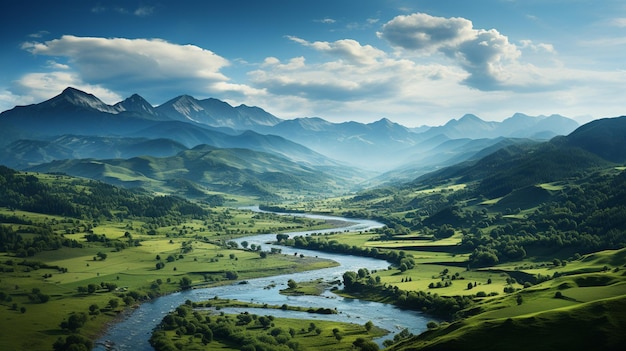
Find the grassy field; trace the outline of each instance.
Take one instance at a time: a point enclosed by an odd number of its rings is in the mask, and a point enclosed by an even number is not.
[[[190,220],[180,224],[156,228],[156,235],[148,235],[148,223],[141,220],[119,222],[102,220],[92,229],[94,234],[103,236],[110,240],[126,242],[131,239],[139,242],[139,246],[131,245],[121,250],[106,246],[99,242],[86,242],[84,232],[69,234],[66,228],[82,225],[83,221],[75,220],[69,226],[67,218],[20,211],[0,210],[1,213],[32,221],[34,227],[46,224],[65,237],[83,243],[83,248],[63,248],[39,252],[34,257],[20,258],[4,253],[0,254],[0,329],[13,331],[0,337],[0,350],[49,350],[58,337],[68,334],[59,325],[72,313],[85,312],[90,317],[80,331],[81,335],[94,339],[103,328],[124,310],[139,302],[134,299],[123,300],[131,293],[140,299],[181,290],[181,279],[186,278],[195,286],[229,283],[232,279],[240,280],[328,267],[337,263],[312,257],[295,257],[290,255],[270,254],[261,259],[259,252],[229,248],[224,245],[231,238],[258,232],[298,230],[302,228],[324,228],[331,225],[322,221],[308,221],[279,217],[254,218],[254,214],[248,211],[220,208],[214,210],[214,217],[225,218],[219,222],[219,228],[206,220]],[[13,229],[22,229],[24,238],[29,237],[27,225],[10,224]],[[35,292],[46,296],[47,301],[42,302],[35,298]],[[89,313],[91,305],[98,306],[94,313]],[[95,287],[93,292],[84,292],[90,285]],[[110,300],[118,300],[114,307],[110,306]],[[165,265],[157,270],[157,262],[161,262]],[[102,286],[115,286],[111,290]]]

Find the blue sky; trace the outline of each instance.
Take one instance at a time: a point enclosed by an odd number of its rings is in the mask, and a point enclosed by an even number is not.
[[[59,94],[67,85],[92,93],[111,105],[137,92],[155,106],[184,93],[200,99],[214,97],[235,104],[257,105],[283,119],[317,115],[333,122],[352,120],[369,123],[384,117],[407,126],[439,125],[470,112],[486,120],[501,120],[518,112],[534,115],[560,114],[583,121],[626,114],[626,3],[620,0],[434,0],[412,1],[322,0],[312,1],[286,0],[172,1],[168,0],[116,1],[50,1],[6,0],[0,14],[0,112],[14,106],[39,102]]]

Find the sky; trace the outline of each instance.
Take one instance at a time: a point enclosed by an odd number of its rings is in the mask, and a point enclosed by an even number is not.
[[[321,117],[331,122],[356,121],[367,123],[386,118],[409,127],[441,125],[470,113],[489,121],[500,121],[518,112],[534,116],[560,114],[584,123],[598,118],[626,115],[626,3],[622,0],[321,0],[232,0],[194,1],[146,0],[52,1],[4,0],[0,6],[0,111],[49,99],[69,86],[91,93],[110,105],[137,93],[156,106],[185,93],[199,99],[212,97],[236,105],[258,106],[280,118]]]

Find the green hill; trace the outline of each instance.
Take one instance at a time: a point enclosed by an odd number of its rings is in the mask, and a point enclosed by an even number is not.
[[[410,350],[433,351],[444,350],[448,351],[463,350],[547,350],[622,350],[626,339],[626,294],[614,298],[604,299],[569,308],[563,308],[511,318],[505,318],[494,320],[478,321],[471,319],[449,325],[441,330],[427,332],[416,338],[390,348],[389,351],[406,351]]]
[[[244,149],[221,149],[205,145],[201,145],[192,149],[182,151],[175,156],[163,157],[142,156],[125,159],[94,160],[88,159],[57,161],[29,168],[28,171],[62,173],[104,181],[113,184],[128,187],[144,187],[153,191],[178,194],[200,199],[212,192],[218,192],[254,196],[265,200],[276,199],[289,193],[305,194],[330,194],[343,188],[348,184],[345,180],[331,176],[317,169],[298,164],[276,155]]]

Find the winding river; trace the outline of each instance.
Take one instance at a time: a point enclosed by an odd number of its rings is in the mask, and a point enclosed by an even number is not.
[[[109,327],[105,334],[97,341],[94,350],[102,351],[107,350],[105,345],[113,345],[113,350],[153,351],[148,341],[154,328],[167,313],[188,300],[201,301],[216,297],[273,305],[287,304],[292,306],[336,308],[339,313],[330,315],[311,314],[289,311],[247,308],[243,309],[227,308],[221,310],[227,313],[238,313],[245,310],[260,315],[272,315],[276,317],[299,317],[308,319],[331,320],[364,324],[370,320],[378,326],[391,332],[384,337],[375,340],[380,346],[385,339],[392,339],[395,334],[405,328],[414,334],[418,334],[426,330],[426,323],[431,319],[418,312],[399,309],[391,305],[340,297],[328,291],[320,296],[283,296],[278,291],[285,288],[289,279],[297,281],[308,281],[322,278],[326,281],[341,280],[344,272],[367,268],[369,271],[387,269],[389,263],[383,260],[347,255],[335,254],[270,245],[266,243],[275,240],[276,234],[264,234],[241,238],[235,241],[246,241],[250,244],[261,245],[266,252],[273,247],[280,248],[283,254],[313,256],[337,261],[340,266],[317,270],[248,280],[246,284],[238,284],[189,290],[168,295],[143,303],[123,320]],[[305,214],[295,214],[312,218],[344,221],[349,223],[346,227],[322,230],[289,233],[290,236],[309,235],[314,233],[335,232],[339,230],[362,231],[383,227],[381,223],[369,220]]]

